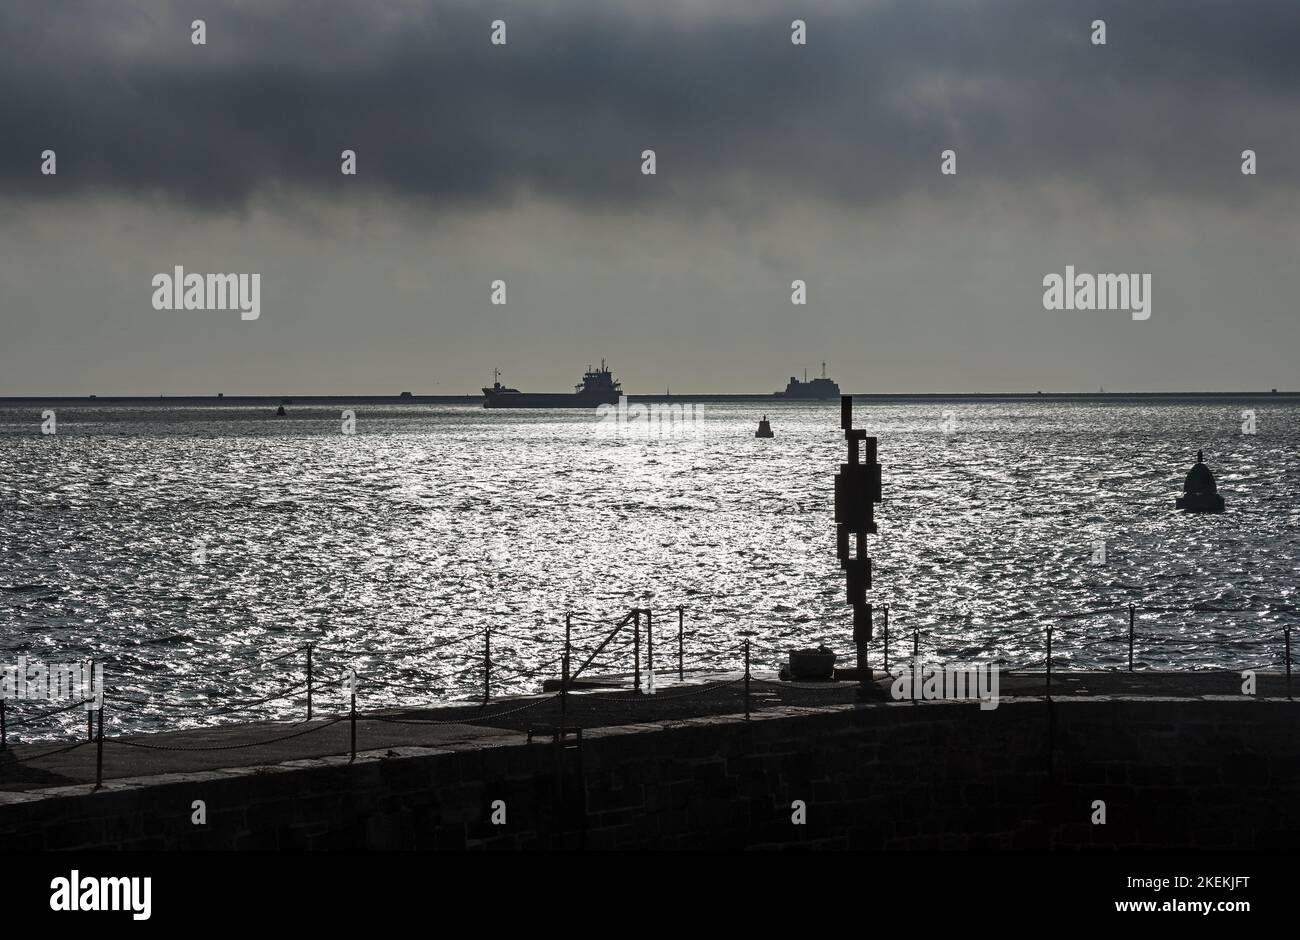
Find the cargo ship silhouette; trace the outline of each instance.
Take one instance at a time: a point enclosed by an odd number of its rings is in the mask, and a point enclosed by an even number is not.
[[[836,382],[825,376],[826,362],[822,361],[822,376],[809,382],[805,371],[804,381],[800,382],[798,378],[792,376],[784,392],[778,392],[772,393],[778,397],[801,399],[817,399],[821,400],[838,398],[841,394],[840,388]]]
[[[499,380],[500,372],[494,369],[494,385],[483,389],[485,408],[593,408],[603,404],[617,404],[622,393],[620,383],[614,379],[603,359],[600,368],[596,371],[589,366],[580,384],[576,385],[574,393],[531,393],[504,386]]]

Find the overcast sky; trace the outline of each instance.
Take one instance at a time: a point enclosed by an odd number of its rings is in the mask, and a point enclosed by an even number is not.
[[[466,393],[491,382],[493,366],[523,390],[563,390],[604,356],[630,391],[768,392],[824,361],[847,392],[1300,389],[1297,278],[1300,220],[1300,5],[1291,0],[1246,3],[917,0],[866,2],[496,0],[484,2],[5,0],[0,17],[0,394]],[[154,310],[150,279],[179,265],[188,271],[261,273],[261,318],[243,322],[237,312]],[[1080,271],[1151,274],[1151,319],[1139,322],[1123,311],[1044,310],[1042,278],[1070,264]],[[341,150],[357,151],[357,176],[339,173]],[[957,151],[957,175],[940,175],[940,153]],[[793,279],[807,281],[807,306],[790,304]],[[1258,152],[1258,175],[1241,174],[1242,150]],[[807,21],[807,45],[790,43],[792,19]],[[507,45],[489,43],[495,18],[507,21]],[[657,152],[657,176],[641,174],[642,150]],[[40,174],[45,149],[57,152],[57,176]],[[193,19],[205,19],[207,45],[191,44]],[[506,281],[507,304],[491,304],[491,281]],[[1106,46],[1092,44],[1092,20],[1106,20]]]

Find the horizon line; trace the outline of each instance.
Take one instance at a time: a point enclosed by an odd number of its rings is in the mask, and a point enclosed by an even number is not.
[[[786,397],[780,392],[701,392],[695,393],[623,392],[628,399],[651,400],[759,400],[777,403],[836,403],[843,395],[864,399],[1056,399],[1177,398],[1277,398],[1300,397],[1300,391],[1272,389],[1239,391],[1219,390],[1187,391],[1088,391],[906,392],[847,392],[827,398]],[[0,404],[22,404],[46,402],[205,402],[264,401],[273,402],[359,400],[405,402],[447,401],[452,402],[484,400],[483,393],[405,393],[313,393],[159,394],[155,395],[134,393],[104,394],[0,395]]]

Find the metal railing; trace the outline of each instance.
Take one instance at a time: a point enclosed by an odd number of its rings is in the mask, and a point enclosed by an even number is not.
[[[106,707],[125,717],[140,707],[196,710],[192,701],[162,702],[136,698],[116,686],[104,690],[94,708],[83,700],[14,719],[12,704],[0,697],[0,751],[7,751],[13,729],[28,728],[77,708],[87,708],[87,737],[26,759],[40,759],[93,742],[97,747],[97,780],[102,783],[102,749],[105,742],[146,749],[190,751],[243,749],[273,744],[321,731],[347,720],[351,727],[350,753],[355,757],[357,718],[400,724],[476,724],[512,715],[558,699],[562,728],[569,717],[569,698],[579,677],[598,664],[605,670],[628,664],[623,656],[631,657],[631,673],[604,673],[605,678],[631,678],[631,698],[584,692],[593,701],[617,701],[630,708],[641,698],[640,693],[655,694],[653,679],[643,689],[641,623],[645,617],[644,660],[649,677],[654,675],[654,616],[651,608],[633,608],[616,621],[586,621],[596,631],[578,669],[570,668],[578,649],[573,636],[575,620],[588,620],[584,615],[567,612],[564,617],[564,640],[557,657],[514,669],[493,660],[493,636],[519,642],[544,642],[536,637],[521,637],[503,629],[482,628],[412,649],[362,650],[339,648],[327,641],[314,640],[244,666],[220,671],[225,676],[286,664],[299,655],[304,656],[302,678],[268,694],[203,710],[202,719],[220,718],[300,697],[305,698],[305,718],[300,724],[317,723],[266,740],[214,746],[177,746],[129,740],[121,736],[105,737],[104,714]],[[404,659],[466,645],[482,638],[482,691],[478,714],[445,719],[420,719],[357,711],[357,687],[410,690],[412,681],[438,681],[426,671],[403,666],[412,678],[397,684],[356,668],[351,661],[358,658]],[[1220,608],[1197,604],[1189,608],[1147,607],[1132,604],[1072,613],[1037,615],[1048,622],[1041,630],[1045,653],[1041,663],[1050,695],[1052,672],[1060,647],[1054,644],[1062,630],[1059,622],[1127,612],[1127,635],[1108,639],[1127,642],[1127,671],[1134,672],[1139,613],[1189,613],[1268,612],[1296,615],[1296,607]],[[494,674],[515,680],[554,676],[559,671],[559,692],[490,713]],[[750,714],[753,631],[740,631],[743,641],[736,653],[743,664],[743,676],[657,698],[664,699],[699,695],[744,681],[745,715]],[[340,687],[347,691],[347,711],[317,718],[317,695],[324,690]],[[1291,694],[1291,625],[1280,628],[1281,660],[1267,665],[1285,667],[1288,698]],[[887,674],[891,650],[890,605],[882,605],[879,647]],[[685,606],[678,605],[677,677],[685,681]],[[335,660],[333,678],[321,676],[320,655],[344,659],[347,668]],[[921,629],[912,628],[912,661],[921,658]],[[618,649],[614,644],[619,637],[626,638],[630,625],[631,642]],[[472,707],[472,702],[441,702],[442,706]],[[1001,618],[1006,621],[1026,619],[1023,611]],[[1109,641],[1091,636],[1089,644]]]
[[[566,717],[568,697],[579,674],[595,664],[629,623],[633,625],[632,658],[633,692],[641,692],[641,617],[646,617],[647,667],[653,675],[653,612],[648,608],[634,608],[614,624],[613,630],[598,643],[575,673],[568,672],[575,649],[573,638],[573,612],[566,612],[563,649],[557,658],[512,670],[493,660],[493,635],[521,642],[537,641],[537,637],[522,637],[489,626],[417,648],[392,649],[388,651],[345,649],[317,639],[243,666],[204,673],[208,676],[246,673],[274,665],[283,666],[301,654],[303,658],[302,680],[292,681],[272,693],[217,708],[202,709],[201,718],[218,718],[297,698],[305,698],[305,717],[301,724],[318,723],[265,740],[213,746],[185,746],[134,741],[121,736],[104,737],[104,714],[107,709],[126,717],[139,707],[195,710],[191,701],[166,702],[137,698],[118,687],[101,688],[97,699],[77,699],[65,705],[33,714],[15,716],[10,701],[0,696],[0,753],[10,751],[10,737],[13,730],[30,728],[46,720],[81,707],[87,710],[87,735],[83,740],[26,758],[23,762],[62,753],[91,742],[96,745],[97,786],[102,785],[102,753],[104,742],[152,750],[195,751],[239,750],[273,744],[322,731],[345,720],[350,722],[350,752],[355,759],[357,717],[391,723],[426,724],[469,724],[486,722],[560,698],[562,715]],[[449,719],[408,719],[382,714],[357,713],[357,687],[410,688],[410,682],[394,683],[359,672],[351,663],[332,678],[324,678],[319,667],[321,654],[348,659],[376,657],[405,659],[463,644],[482,637],[482,667],[483,687],[480,714]],[[559,665],[562,685],[558,694],[490,713],[484,711],[492,702],[494,668],[515,678],[534,679],[548,675]],[[347,695],[347,712],[318,719],[317,696],[324,690],[341,686]],[[678,605],[678,678],[685,679],[685,607]],[[414,670],[416,679],[436,679],[424,671]],[[444,701],[437,704],[449,707],[468,704]],[[603,666],[618,665],[616,659]]]

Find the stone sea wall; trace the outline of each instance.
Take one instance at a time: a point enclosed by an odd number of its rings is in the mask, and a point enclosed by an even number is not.
[[[1284,699],[1099,698],[1005,699],[994,711],[956,702],[769,709],[757,714],[594,729],[584,733],[581,748],[557,749],[549,737],[527,744],[523,735],[499,736],[446,749],[406,748],[347,757],[297,761],[279,765],[111,781],[98,793],[83,785],[33,793],[0,793],[0,849],[138,848],[143,849],[701,849],[768,848],[894,849],[1280,848],[1295,846],[1300,832],[1300,709]],[[194,801],[203,801],[207,821],[196,826]]]

